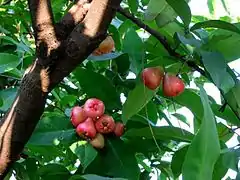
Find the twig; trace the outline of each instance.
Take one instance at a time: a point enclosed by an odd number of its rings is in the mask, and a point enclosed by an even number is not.
[[[175,51],[169,44],[166,40],[166,38],[157,31],[153,29],[147,25],[143,23],[140,19],[137,18],[132,14],[126,11],[120,7],[119,8],[118,6],[117,11],[124,16],[129,19],[137,25],[145,30],[157,39],[158,39],[160,43],[161,43],[171,56],[173,56],[179,58],[181,62],[186,63],[187,63],[187,65],[197,71],[202,75],[206,77],[207,76],[204,70],[202,69],[193,62],[191,61],[186,61],[184,57]]]

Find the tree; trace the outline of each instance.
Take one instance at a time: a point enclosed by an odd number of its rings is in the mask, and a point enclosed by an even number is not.
[[[29,0],[28,3],[19,0],[13,1],[1,1],[0,46],[0,112],[2,118],[0,122],[0,179],[8,179],[13,175],[18,179],[107,179],[149,179],[153,174],[161,179],[178,179],[181,174],[184,179],[222,179],[230,168],[238,172],[239,145],[228,147],[225,143],[235,135],[240,123],[238,73],[227,64],[240,57],[238,47],[240,36],[239,23],[232,23],[231,15],[216,19],[192,15],[188,2],[183,0],[145,0],[137,1],[103,0],[53,1],[45,0],[39,1]],[[97,98],[105,104],[104,113],[108,115],[95,121],[112,117],[116,123],[122,122],[125,128],[123,136],[118,137],[113,133],[103,134],[105,143],[103,148],[96,148],[91,140],[79,136],[71,122],[71,112],[74,106],[83,106],[90,98]],[[153,67],[160,68],[163,76],[157,88],[147,88],[142,78],[143,69]],[[178,78],[186,84],[184,91],[171,98],[165,91],[173,88],[177,81],[169,82],[173,78]],[[220,104],[203,88],[204,83],[212,83],[222,95]],[[192,131],[190,121],[186,115],[178,112],[184,107],[191,111],[194,118]],[[114,43],[115,48],[108,51],[99,49],[103,42]],[[214,15],[214,1],[208,2],[210,12]],[[228,13],[227,4],[222,0],[222,4]],[[196,84],[198,88],[192,88],[190,83]]]

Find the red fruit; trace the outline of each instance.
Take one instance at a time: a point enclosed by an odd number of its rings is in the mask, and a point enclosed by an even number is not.
[[[101,133],[97,133],[95,138],[90,141],[90,144],[94,147],[100,149],[102,149],[104,147],[105,143],[104,137]]]
[[[176,96],[180,95],[184,90],[185,86],[182,80],[179,78],[173,75],[171,75],[165,74],[163,82],[163,92],[165,96],[173,97]]]
[[[164,74],[161,68],[159,67],[151,67],[149,68],[145,68],[142,72],[141,77],[143,82],[145,86],[152,90],[154,90],[158,87],[159,87],[160,84],[163,78]]]
[[[119,122],[118,121],[115,125],[114,134],[119,137],[122,136],[122,135],[124,131],[124,124]]]
[[[95,123],[95,125],[97,132],[99,132],[103,134],[105,134],[113,132],[115,127],[115,123],[112,117],[108,115],[105,114],[99,118]]]
[[[86,138],[94,138],[96,135],[96,131],[93,120],[91,119],[93,118],[87,118],[86,120],[78,125],[76,129],[77,134],[81,137]]]
[[[73,107],[73,108],[71,112],[71,121],[74,127],[77,127],[81,122],[85,121],[85,120],[87,117],[82,107],[78,106],[77,106]]]
[[[87,116],[95,119],[95,118],[99,117],[103,115],[105,110],[105,106],[103,102],[100,100],[96,98],[90,98],[92,99],[88,99],[85,103],[84,106],[84,110]]]
[[[97,49],[96,48],[92,54],[96,56],[103,55],[101,54],[106,54],[112,52],[115,48],[115,44],[113,38],[111,36],[107,36],[106,39],[101,42]]]

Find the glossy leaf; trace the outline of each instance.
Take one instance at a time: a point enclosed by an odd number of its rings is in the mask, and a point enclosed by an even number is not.
[[[7,72],[15,68],[19,65],[20,61],[18,57],[16,55],[5,53],[0,53],[0,60],[1,58],[0,65],[0,74],[6,72]]]
[[[107,137],[105,145],[106,151],[100,152],[99,152],[97,157],[96,158],[86,170],[87,175],[88,174],[97,174],[101,176],[106,176],[122,178],[131,179],[138,179],[140,173],[136,158],[135,157],[135,153],[131,146],[126,145],[124,142],[117,138],[113,138]],[[95,168],[98,167],[97,169]]]
[[[116,90],[112,84],[107,78],[100,74],[87,69],[79,68],[74,72],[74,74],[76,78],[79,82],[82,89],[86,92],[88,96],[93,97],[99,98],[100,99],[104,102],[107,107],[108,108],[112,108],[121,106],[120,105],[120,100],[119,96],[116,91]]]
[[[122,113],[122,119],[125,124],[127,123],[128,119],[139,112],[152,98],[154,96],[156,92],[151,90],[150,90],[141,83],[139,83],[133,90],[129,92],[127,99],[124,104],[123,106]]]
[[[2,106],[0,106],[0,110],[3,111],[7,111],[8,109],[11,105],[14,100],[15,96],[16,96],[17,90],[16,88],[10,88],[2,90],[0,92],[0,97],[2,98],[3,102]]]
[[[227,93],[235,84],[234,80],[229,73],[227,67],[228,69],[228,66],[224,58],[220,53],[212,52],[204,52],[202,51],[201,53],[202,57],[202,61],[206,69],[207,70],[216,86],[221,89],[224,93]]]
[[[130,59],[131,65],[130,67],[132,71],[136,74],[138,74],[141,70],[143,67],[142,62],[143,64],[145,54],[144,53],[144,48],[143,43],[141,39],[136,32],[136,31],[131,28],[129,28],[125,35],[123,42],[123,52],[128,53]]]
[[[214,15],[215,13],[216,0],[208,0],[207,2],[209,11],[211,15]]]
[[[222,113],[221,110],[221,106],[217,104],[212,104],[211,107],[215,115],[221,118],[226,120],[228,122],[234,125],[239,126],[240,126],[240,122],[239,120],[234,113],[230,108],[229,106],[226,106],[223,111]]]
[[[238,83],[225,95],[225,97],[229,105],[233,111],[234,112],[238,115],[239,118],[240,116],[240,108],[239,110],[240,104],[240,99],[238,98],[240,95],[240,82],[236,82]]]
[[[128,2],[130,9],[132,13],[136,13],[138,8],[138,4],[139,6],[138,2],[139,4],[138,0],[128,0]]]
[[[58,145],[59,142],[66,143],[70,144],[71,143],[75,141],[76,141],[76,135],[75,130],[71,129],[69,130],[64,131],[62,130],[57,131],[41,132],[37,132],[32,135],[28,143],[30,145],[36,145],[49,146]]]
[[[212,175],[214,166],[220,154],[220,147],[217,130],[214,115],[209,104],[207,95],[204,89],[200,86],[200,94],[204,110],[204,114],[200,128],[198,132],[192,141],[189,147],[183,164],[183,168],[182,172],[183,176],[183,179],[188,180],[193,180],[191,179],[199,180],[208,179],[212,179]]]
[[[174,10],[180,17],[184,23],[186,27],[188,27],[191,21],[191,11],[189,7],[187,2],[184,0],[166,0],[167,2]]]
[[[226,30],[234,32],[240,34],[240,29],[234,25],[230,23],[224,21],[218,20],[208,20],[210,21],[206,21],[197,23],[191,27],[191,31],[193,31],[197,29],[204,28],[217,28]]]
[[[138,129],[131,129],[125,132],[124,137],[143,137],[147,139],[152,139],[154,135],[154,137],[159,140],[173,140],[178,141],[189,142],[193,139],[194,135],[189,132],[185,130],[175,127],[165,126],[161,126],[163,127],[152,127],[153,135],[149,127]]]
[[[70,177],[70,173],[64,166],[57,164],[47,164],[49,165],[42,166],[38,171],[39,177],[40,175],[42,179],[51,179],[56,180],[54,179],[64,180],[68,179]]]
[[[78,141],[80,142],[76,142],[71,145],[70,148],[73,153],[77,155],[77,156],[81,162],[81,166],[83,166],[83,171],[93,162],[96,157],[98,153],[97,152],[93,147],[93,146],[85,141]]]
[[[145,12],[144,16],[147,21],[151,21],[151,20],[155,19],[158,14],[163,11],[163,10],[167,5],[166,0],[150,0],[148,4],[147,9]]]
[[[114,59],[122,55],[122,53],[118,52],[115,52],[111,53],[105,54],[98,56],[91,55],[86,59],[93,61],[108,61],[112,59]]]
[[[172,158],[171,167],[173,173],[175,178],[179,177],[182,171],[182,167],[185,157],[186,154],[189,146],[188,145],[183,147],[182,147],[175,152]]]

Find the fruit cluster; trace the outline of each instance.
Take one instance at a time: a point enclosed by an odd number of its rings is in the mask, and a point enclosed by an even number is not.
[[[163,94],[166,96],[170,97],[174,97],[180,95],[184,90],[185,86],[182,80],[178,77],[174,75],[172,75],[168,73],[164,73],[162,67],[150,67],[144,69],[141,74],[141,78],[145,86],[152,90],[154,90],[160,86],[162,81],[163,83]]]
[[[105,107],[104,103],[100,100],[96,98],[91,98],[87,100],[83,106],[76,106],[72,108],[71,115],[71,121],[73,125],[76,129],[76,133],[81,137],[88,140],[95,148],[103,148],[104,146],[104,138],[103,134],[108,134],[113,133],[118,137],[119,137],[123,134],[124,130],[124,125],[120,122],[115,122],[112,116],[105,114]]]

